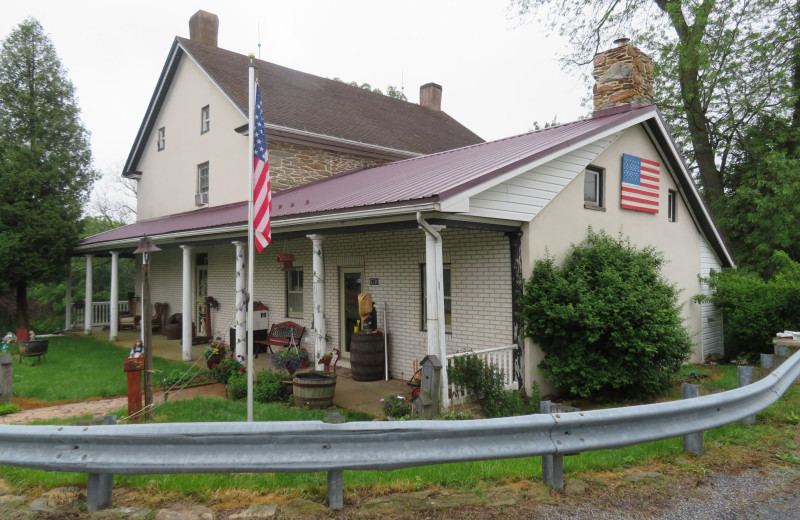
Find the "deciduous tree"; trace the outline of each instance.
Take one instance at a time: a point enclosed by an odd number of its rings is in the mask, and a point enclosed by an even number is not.
[[[706,201],[713,202],[722,196],[731,155],[745,129],[762,115],[786,116],[798,101],[796,86],[792,79],[797,72],[793,66],[798,56],[797,47],[799,3],[777,0],[510,0],[517,14],[542,19],[571,42],[572,48],[564,58],[565,63],[581,66],[591,61],[595,53],[609,46],[614,39],[624,36],[654,58],[657,102],[688,157],[696,168]]]

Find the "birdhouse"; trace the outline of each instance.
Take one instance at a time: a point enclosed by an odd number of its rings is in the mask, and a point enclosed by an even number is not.
[[[258,300],[253,303],[253,330],[269,329],[270,327],[268,307]],[[254,339],[258,339],[257,337]]]
[[[294,255],[290,254],[280,254],[277,256],[277,260],[280,265],[279,270],[282,271],[296,271],[292,264],[295,259]]]

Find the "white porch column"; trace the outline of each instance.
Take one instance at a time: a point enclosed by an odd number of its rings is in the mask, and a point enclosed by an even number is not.
[[[312,271],[313,307],[315,342],[315,364],[327,351],[326,329],[325,316],[325,290],[324,259],[322,245],[324,237],[321,235],[314,234],[306,236],[312,240]]]
[[[119,251],[111,251],[111,274],[110,303],[110,326],[109,341],[115,341],[118,339],[119,318],[119,298],[118,285],[119,275],[118,271],[119,267]]]
[[[72,263],[70,259],[67,264],[67,268],[65,284],[65,330],[70,330],[72,327],[72,295],[71,291],[72,275]]]
[[[426,234],[426,281],[427,311],[426,316],[428,347],[428,354],[437,356],[444,367],[441,374],[441,396],[440,400],[442,409],[447,410],[449,406],[446,347],[444,303],[442,238],[438,231],[443,228],[439,226],[431,226],[417,213],[418,222]]]
[[[235,288],[236,292],[234,300],[236,307],[235,321],[236,339],[236,344],[230,347],[235,351],[235,356],[240,356],[242,360],[247,359],[247,343],[246,339],[247,329],[247,306],[245,300],[245,242],[239,241],[233,241],[236,248],[236,261],[235,259],[236,271]]]
[[[192,357],[192,310],[191,287],[191,246],[181,245],[183,252],[182,287],[182,360],[186,361],[190,361]]]
[[[93,254],[86,254],[85,296],[84,321],[84,333],[88,335],[92,333],[92,299],[93,277],[92,279],[93,271]]]

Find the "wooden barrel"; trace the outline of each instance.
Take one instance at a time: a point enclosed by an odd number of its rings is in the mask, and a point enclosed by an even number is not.
[[[326,408],[333,405],[333,401],[337,375],[314,371],[312,372],[303,372],[294,374],[292,383],[295,406],[303,408]]]
[[[353,334],[351,341],[350,357],[351,371],[352,378],[357,381],[376,381],[384,378],[385,372],[384,337],[382,332],[372,333],[359,332]]]

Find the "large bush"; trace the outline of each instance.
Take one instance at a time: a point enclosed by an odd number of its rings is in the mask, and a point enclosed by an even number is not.
[[[739,356],[757,363],[760,353],[772,352],[772,339],[776,333],[785,330],[800,330],[800,263],[791,260],[787,254],[781,251],[775,251],[770,259],[765,271],[775,273],[765,280],[755,272],[745,269],[714,272],[705,280],[716,292],[711,296],[695,296],[698,301],[710,301],[723,311],[724,318],[724,333],[726,352],[731,357]]]
[[[615,239],[603,233],[594,233],[590,227],[588,236],[580,245],[574,246],[560,268],[551,257],[536,262],[531,279],[525,283],[525,291],[520,301],[525,334],[539,344],[546,356],[539,366],[548,379],[574,396],[587,397],[610,392],[626,395],[650,394],[663,391],[671,385],[676,371],[692,350],[691,334],[683,324],[677,289],[662,277],[663,255],[650,247],[638,249],[626,238]]]

